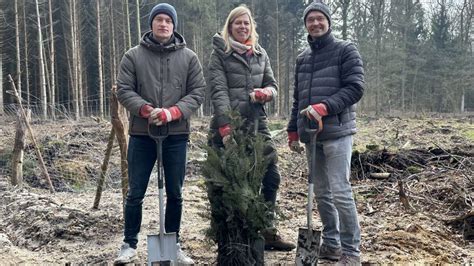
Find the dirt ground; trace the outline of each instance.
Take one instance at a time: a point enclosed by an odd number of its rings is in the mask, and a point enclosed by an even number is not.
[[[474,127],[471,117],[455,117],[403,118],[399,117],[381,118],[363,116],[358,119],[359,133],[355,135],[352,182],[362,231],[362,263],[367,264],[474,264],[474,242],[463,240],[463,220],[473,212],[474,179]],[[99,210],[92,209],[96,186],[111,124],[104,121],[90,119],[79,121],[36,122],[32,125],[43,152],[57,192],[53,194],[49,193],[41,177],[32,146],[28,140],[24,162],[25,186],[21,188],[9,185],[9,157],[13,146],[15,127],[14,120],[1,119],[0,135],[0,264],[111,264],[121,243],[123,226],[119,155],[118,146],[114,146]],[[214,264],[217,256],[216,245],[204,236],[209,224],[209,206],[203,178],[199,170],[199,162],[206,158],[201,146],[206,144],[207,119],[196,119],[193,124],[186,181],[183,192],[184,203],[181,235],[184,249],[199,264]],[[290,153],[286,146],[285,120],[271,120],[271,128],[279,151],[282,180],[278,200],[280,217],[276,226],[284,237],[296,243],[298,227],[305,227],[306,179],[306,163],[303,155]],[[158,195],[155,177],[150,185],[145,198],[142,228],[138,247],[139,257],[137,264],[146,264],[146,235],[158,233]],[[265,252],[265,265],[292,265],[296,252],[272,252]],[[377,179],[370,176],[374,172],[391,174],[388,178]],[[316,229],[322,227],[316,208],[313,214]],[[400,196],[402,187],[407,197]]]

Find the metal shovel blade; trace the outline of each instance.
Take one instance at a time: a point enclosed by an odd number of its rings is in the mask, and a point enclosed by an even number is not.
[[[148,262],[148,265],[151,266],[155,262],[175,261],[177,256],[176,233],[165,233],[161,235],[160,234],[154,235],[148,235],[147,238]]]
[[[300,266],[305,265],[316,265],[318,260],[321,234],[321,231],[305,228],[299,228],[298,234],[298,238],[296,254],[296,265]]]

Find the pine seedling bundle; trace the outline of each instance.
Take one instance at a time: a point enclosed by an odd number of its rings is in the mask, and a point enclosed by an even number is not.
[[[207,147],[208,156],[202,168],[206,181],[207,191],[211,209],[211,221],[210,236],[218,245],[218,256],[217,261],[219,265],[255,265],[258,261],[259,253],[254,247],[254,243],[259,240],[263,241],[258,232],[263,229],[270,227],[274,208],[272,204],[266,203],[260,191],[263,177],[266,171],[269,161],[264,154],[264,147],[269,144],[264,141],[263,137],[240,129],[243,122],[239,115],[231,115],[233,132],[232,133],[233,140],[225,148]]]

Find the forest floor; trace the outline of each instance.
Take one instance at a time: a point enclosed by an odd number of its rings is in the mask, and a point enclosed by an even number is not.
[[[358,119],[359,132],[355,135],[351,182],[356,200],[362,232],[361,256],[363,264],[451,264],[474,263],[474,232],[466,230],[474,224],[473,204],[474,194],[474,128],[472,116],[436,116],[412,118],[363,116]],[[15,132],[15,121],[2,118],[0,130],[0,264],[112,264],[121,243],[123,226],[119,155],[118,146],[114,146],[104,189],[98,211],[92,209],[96,186],[111,125],[107,122],[91,119],[79,121],[36,122],[32,124],[37,140],[41,145],[44,157],[57,192],[53,194],[49,193],[41,177],[32,146],[28,139],[24,162],[25,187],[21,188],[11,186],[8,179],[10,158]],[[189,149],[187,176],[183,192],[184,202],[181,236],[184,249],[199,264],[214,264],[217,256],[216,246],[204,233],[209,226],[209,205],[203,177],[200,173],[199,163],[206,158],[202,147],[206,142],[208,119],[195,119]],[[304,155],[291,153],[286,146],[285,120],[271,120],[271,128],[279,151],[282,180],[279,192],[278,204],[281,216],[276,226],[284,237],[296,243],[298,228],[305,226],[306,180],[307,171]],[[158,203],[155,176],[145,196],[142,228],[138,247],[139,257],[136,263],[146,264],[146,235],[158,232]],[[265,251],[265,264],[293,265],[295,250],[288,252]],[[316,208],[313,215],[316,229],[322,227]],[[372,173],[390,173],[386,178],[374,178]],[[400,194],[402,188],[406,196]]]

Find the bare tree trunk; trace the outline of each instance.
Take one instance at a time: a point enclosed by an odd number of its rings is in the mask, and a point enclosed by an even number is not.
[[[281,92],[279,97],[284,98],[283,105],[283,111],[282,115],[286,118],[289,114],[290,110],[290,104],[291,100],[290,93],[290,86],[291,88],[290,81],[290,71],[291,67],[289,67],[293,65],[293,55],[294,51],[293,47],[294,43],[294,39],[293,41],[290,41],[289,46],[287,51],[286,62],[285,85],[283,89],[285,91]],[[294,30],[292,30],[293,32],[294,34]]]
[[[72,95],[73,95],[72,100],[74,105],[75,119],[79,120],[80,116],[79,99],[78,77],[77,62],[77,56],[76,49],[77,51],[76,42],[77,36],[76,34],[75,7],[76,0],[72,0],[69,2],[70,8],[70,16],[71,46],[71,54],[72,58],[71,67],[72,73],[71,73]]]
[[[277,57],[276,55],[277,63],[276,67],[277,79],[277,83],[280,89],[280,94],[278,98],[276,109],[276,114],[281,116],[282,112],[282,103],[283,101],[281,91],[282,86],[281,85],[281,70],[280,66],[281,62],[280,53],[280,33],[279,20],[280,16],[278,0],[275,0],[276,8],[276,32],[277,36],[276,41],[276,49]]]
[[[0,51],[0,115],[2,115],[4,114],[4,110],[3,93],[3,61],[2,54]]]
[[[98,60],[99,82],[99,109],[100,117],[104,119],[104,86],[103,81],[102,50],[102,41],[101,26],[100,1],[101,0],[97,0],[96,2],[97,14],[97,25],[98,47]]]
[[[201,39],[197,36],[195,35],[203,36],[198,34],[201,32],[194,31],[193,34],[193,43],[194,51],[198,54],[198,58],[200,54],[200,44],[199,39]],[[197,116],[200,117],[203,115],[203,107],[201,104],[196,113]],[[200,60],[202,59],[198,59]],[[199,61],[201,62],[203,61]]]
[[[45,71],[45,75],[46,85],[47,91],[46,89],[47,98],[49,101],[51,96],[50,87],[51,89],[50,82],[50,73],[48,67],[48,62],[47,64],[48,58],[48,45],[45,45],[44,49],[43,50],[43,58],[45,58],[45,66],[44,64]],[[50,112],[51,115],[51,109],[52,107],[49,103],[48,105],[48,109]],[[46,34],[46,39],[48,39],[48,37]]]
[[[55,68],[55,55],[54,34],[53,21],[52,0],[48,0],[49,16],[49,20],[50,42],[50,97],[51,115],[54,120],[55,118],[55,104],[56,92],[55,75],[56,77]]]
[[[115,34],[115,26],[113,22],[114,22],[113,2],[111,0],[110,5],[110,14],[109,19],[111,27],[111,36],[112,44],[111,42],[112,47],[111,56],[111,74],[112,86],[114,86],[116,82],[116,53]]]
[[[11,181],[12,185],[17,186],[21,186],[23,181],[23,162],[25,143],[25,134],[26,126],[25,121],[23,118],[20,109],[17,114],[17,121],[15,137],[14,146],[12,153],[11,166]],[[30,110],[26,110],[26,121],[30,121],[30,114],[31,114]]]
[[[40,166],[43,176],[46,180],[48,182],[49,188],[52,193],[56,192],[55,191],[48,172],[45,165],[41,152],[34,136],[33,131],[28,121],[26,113],[23,108],[23,106],[19,95],[16,89],[16,88],[15,84],[11,75],[8,75],[9,79],[12,84],[13,90],[16,98],[19,104],[19,108],[27,128],[36,152],[37,158],[39,162]]]
[[[415,97],[415,91],[418,75],[418,71],[420,67],[417,65],[416,64],[415,69],[413,76],[414,76],[413,79],[411,90],[411,110],[412,112],[416,112],[417,103]]]
[[[137,27],[138,39],[138,43],[140,42],[141,38],[141,31],[140,14],[140,5],[139,0],[136,0],[136,21]]]
[[[348,21],[349,9],[351,0],[340,0],[342,17],[342,30],[341,28],[342,34],[342,38],[343,40],[347,40],[348,38]]]
[[[23,98],[22,94],[21,77],[21,63],[20,42],[19,21],[18,4],[18,0],[14,0],[15,18],[15,27],[16,47],[16,70],[17,86],[18,92],[21,98]]]
[[[82,47],[80,41],[81,36],[81,32],[79,27],[79,23],[77,6],[77,2],[75,0],[73,1],[74,5],[74,28],[75,36],[73,40],[75,43],[75,48],[77,68],[76,77],[78,96],[79,113],[80,117],[84,117],[84,89],[83,85],[82,54]]]
[[[381,111],[379,106],[381,99],[380,92],[381,94],[381,69],[380,71],[381,65],[381,57],[380,59],[382,44],[383,25],[384,17],[384,11],[385,7],[384,0],[377,0],[372,3],[371,10],[371,14],[374,18],[375,34],[376,41],[375,54],[376,75],[375,96],[375,107],[377,115]]]
[[[125,17],[126,25],[127,46],[125,50],[127,50],[131,48],[131,38],[130,23],[129,6],[128,0],[126,0],[125,3],[125,13],[126,19]]]
[[[410,21],[412,16],[413,5],[412,0],[404,0],[405,8],[405,19],[406,23],[404,23],[403,28],[403,59],[402,72],[401,79],[402,77],[401,90],[401,107],[402,111],[406,110],[406,98],[407,85],[406,85],[408,77],[408,52],[409,54],[408,47],[408,21]]]
[[[23,3],[23,23],[24,43],[24,49],[25,61],[26,87],[26,91],[27,97],[26,95],[27,103],[27,107],[29,110],[30,106],[30,93],[29,74],[29,64],[28,57],[29,59],[28,42],[27,32],[26,21],[26,0],[24,0]]]
[[[38,0],[35,0],[36,6],[37,23],[38,31],[38,51],[39,58],[40,82],[41,90],[40,90],[42,106],[42,115],[45,120],[47,117],[47,101],[46,86],[45,69],[45,64],[43,56],[43,41],[41,25]]]

